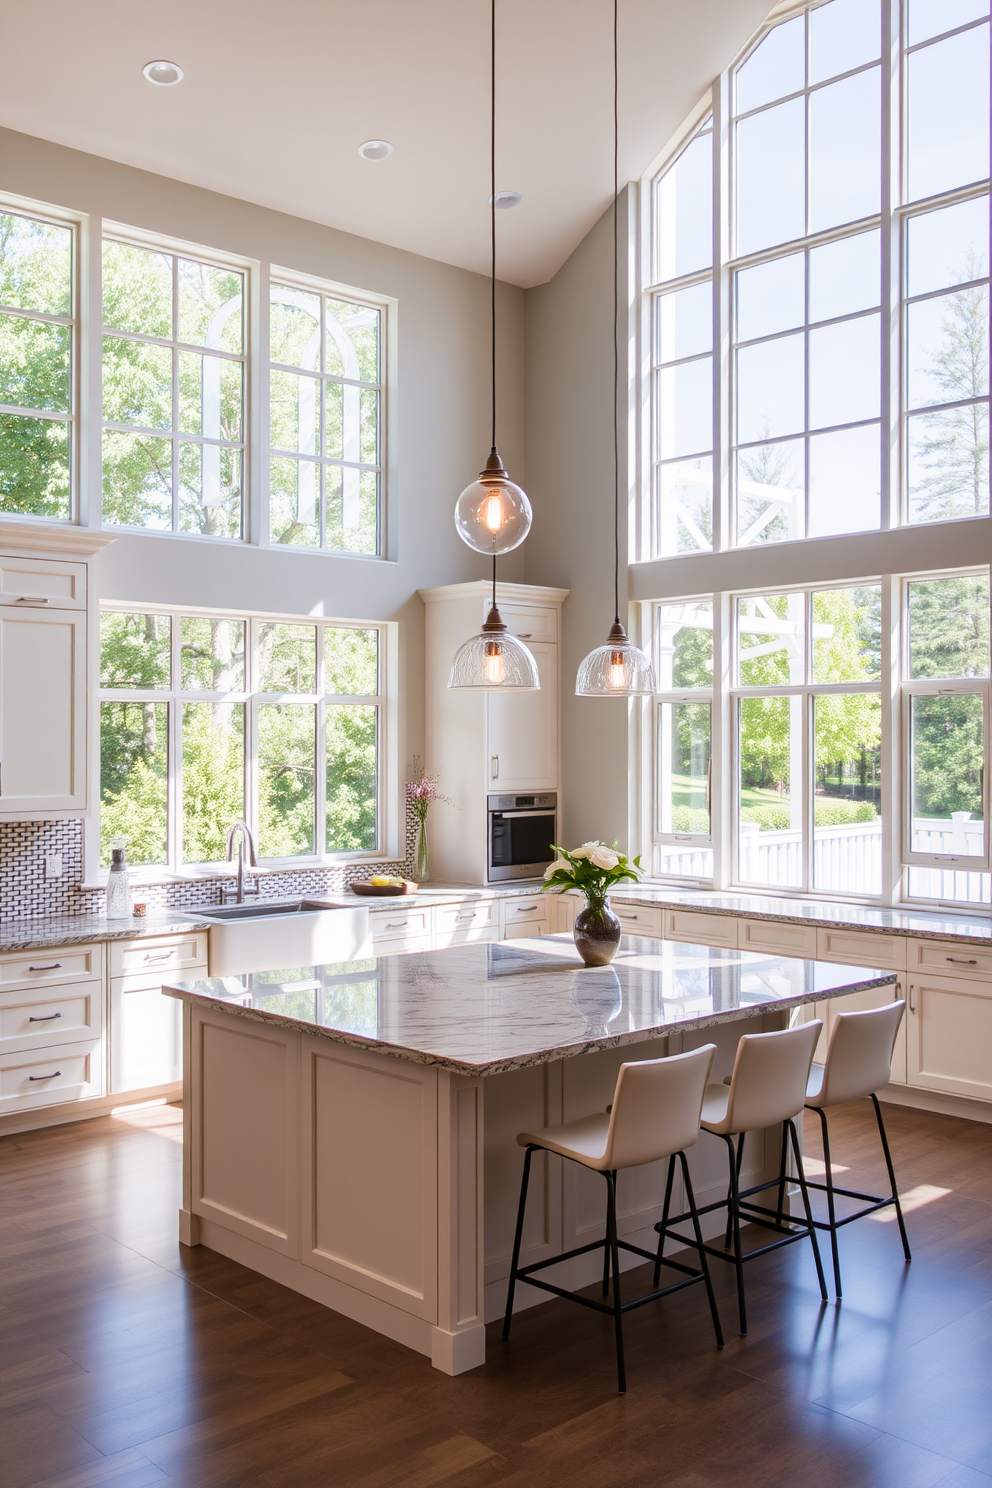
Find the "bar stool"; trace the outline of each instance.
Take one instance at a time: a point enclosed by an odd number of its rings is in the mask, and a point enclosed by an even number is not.
[[[826,1192],[829,1220],[815,1222],[817,1228],[830,1232],[836,1293],[840,1299],[842,1291],[837,1229],[891,1204],[895,1208],[906,1262],[912,1259],[882,1114],[876,1091],[888,1082],[895,1039],[906,1005],[901,999],[875,1009],[837,1014],[824,1065],[812,1065],[806,1095],[806,1108],[817,1112],[821,1123],[826,1183],[806,1181],[808,1187]],[[872,1100],[890,1185],[890,1197],[881,1197],[837,1187],[833,1182],[827,1116],[830,1107],[865,1098]],[[835,1195],[866,1201],[863,1207],[839,1220],[836,1216]],[[784,1143],[780,1195],[784,1192],[785,1151]]]
[[[685,1054],[621,1065],[610,1110],[551,1128],[518,1134],[517,1143],[526,1148],[502,1338],[509,1336],[516,1282],[520,1281],[614,1317],[619,1393],[626,1391],[622,1317],[625,1312],[702,1280],[705,1284],[718,1347],[724,1343],[685,1153],[698,1139],[700,1113],[716,1050],[711,1043]],[[627,1303],[621,1300],[619,1254],[622,1249],[654,1262],[654,1253],[619,1239],[616,1203],[617,1171],[665,1159],[669,1158],[664,1212],[670,1204],[676,1158],[680,1163],[701,1268],[697,1270],[672,1260],[663,1262],[686,1277],[659,1290],[657,1274],[653,1291]],[[538,1150],[550,1151],[603,1175],[607,1190],[606,1237],[522,1268],[519,1261],[532,1154]],[[533,1276],[537,1271],[600,1248],[604,1248],[603,1297],[609,1294],[612,1273],[612,1305],[591,1299]]]
[[[811,1242],[821,1295],[826,1302],[827,1293],[795,1120],[802,1110],[812,1059],[822,1022],[814,1020],[794,1028],[741,1037],[729,1084],[707,1086],[701,1117],[702,1129],[722,1138],[727,1143],[730,1177],[728,1197],[697,1211],[699,1215],[728,1207],[727,1230],[724,1251],[705,1245],[706,1253],[735,1265],[741,1336],[747,1333],[743,1263],[807,1236]],[[783,1215],[784,1192],[781,1176],[740,1192],[740,1178],[746,1132],[761,1130],[783,1124],[783,1151],[791,1140],[806,1219]],[[742,1212],[746,1220],[778,1232],[779,1238],[743,1255],[740,1233]],[[659,1275],[665,1240],[672,1227],[689,1217],[682,1215],[654,1226],[660,1235],[655,1274]],[[773,1187],[780,1188],[777,1212],[750,1202],[751,1196]],[[725,1254],[733,1242],[733,1255]]]

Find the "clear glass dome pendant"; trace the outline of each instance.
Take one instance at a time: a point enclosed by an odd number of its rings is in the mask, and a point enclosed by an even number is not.
[[[532,509],[528,498],[522,489],[510,480],[494,445],[485,467],[477,479],[462,492],[456,504],[454,516],[457,533],[469,547],[481,553],[494,556],[510,552],[522,543],[530,531],[532,520]]]
[[[468,689],[532,691],[539,690],[540,682],[535,658],[525,645],[509,633],[496,607],[495,600],[480,633],[462,645],[454,657],[448,680],[448,688],[456,690]]]
[[[625,697],[651,695],[656,689],[653,667],[647,655],[630,641],[622,625],[617,619],[611,628],[607,644],[590,652],[578,667],[575,695],[593,697]]]

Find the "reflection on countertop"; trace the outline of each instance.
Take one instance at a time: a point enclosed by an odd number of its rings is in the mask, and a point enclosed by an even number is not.
[[[164,990],[184,1000],[403,1058],[468,1074],[489,1075],[603,1048],[620,1046],[794,1007],[825,998],[895,983],[895,973],[754,953],[625,936],[612,967],[586,969],[578,959],[570,935],[451,947],[326,966],[306,966],[236,977],[169,982]]]

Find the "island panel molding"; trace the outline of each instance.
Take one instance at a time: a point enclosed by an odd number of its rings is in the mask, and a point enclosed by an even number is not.
[[[454,1375],[485,1363],[485,1326],[504,1306],[521,1158],[514,1136],[531,1122],[555,1124],[603,1107],[613,1095],[618,1067],[626,1058],[656,1058],[714,1041],[718,1049],[714,1079],[731,1070],[741,1027],[767,1032],[805,1018],[807,1005],[864,992],[893,995],[896,973],[629,937],[610,968],[583,968],[568,937],[546,936],[344,963],[167,984],[164,990],[184,1005],[184,1200],[179,1224],[182,1243],[205,1245],[430,1357],[436,1368]],[[584,1244],[602,1233],[603,1197],[592,1175],[565,1173],[560,1159],[549,1155],[535,1165],[535,1205],[523,1242],[528,1261]],[[622,1238],[650,1247],[664,1192],[664,1164],[652,1164],[621,1186],[618,1223]],[[698,1199],[703,1205],[726,1193],[725,1159],[720,1144],[702,1137],[690,1155]],[[776,1174],[781,1135],[777,1129],[750,1139],[741,1181],[754,1184]],[[562,1285],[593,1283],[603,1264],[598,1250],[564,1263]],[[539,1305],[545,1295],[521,1285],[517,1306]],[[723,1223],[718,1213],[708,1217],[713,1234]]]

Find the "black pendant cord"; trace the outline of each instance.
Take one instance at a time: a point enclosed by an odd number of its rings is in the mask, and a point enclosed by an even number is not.
[[[493,559],[492,582],[492,607],[494,611],[497,608],[496,597],[496,577],[497,559],[494,552]]]
[[[496,259],[495,148],[496,133],[495,124],[496,100],[496,0],[491,0],[491,190],[491,285],[492,365],[491,369],[492,389],[492,450],[496,449]]]
[[[619,466],[619,414],[618,409],[619,375],[618,323],[619,305],[618,280],[619,255],[618,250],[618,192],[619,188],[618,149],[618,0],[614,0],[613,36],[614,84],[613,114],[614,118],[613,276],[613,349],[614,371],[613,400],[614,464],[614,530],[615,564],[614,573],[615,625],[620,625],[619,604],[620,545],[619,536],[620,471]]]

